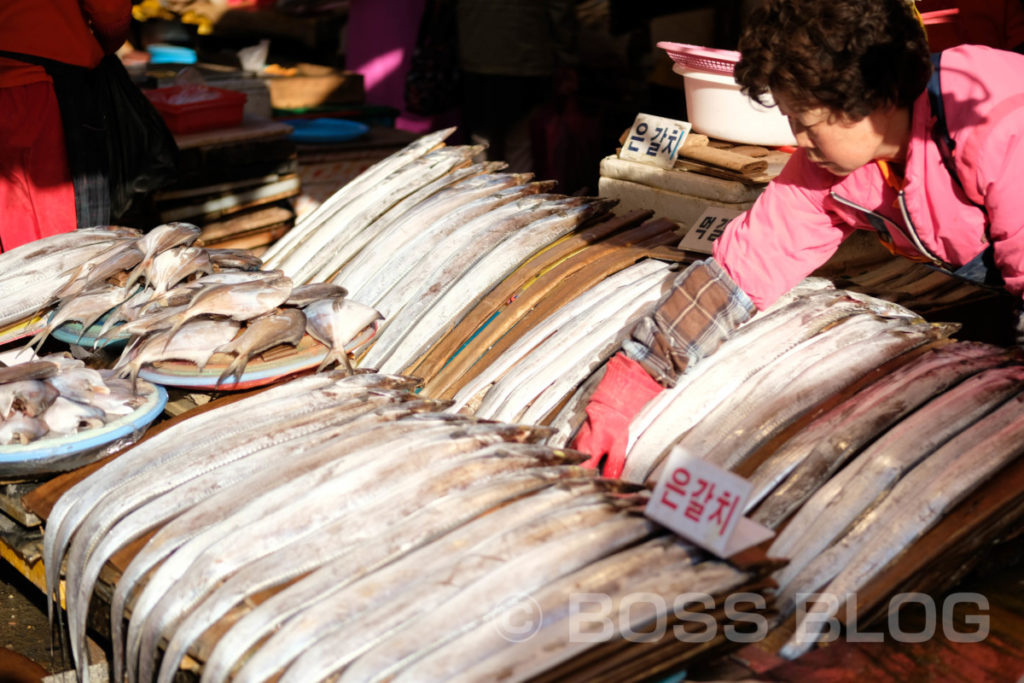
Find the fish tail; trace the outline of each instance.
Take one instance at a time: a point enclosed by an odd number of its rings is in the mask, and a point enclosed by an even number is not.
[[[96,349],[101,343],[107,339],[107,335],[111,332],[115,324],[113,314],[105,321],[96,335],[93,344],[93,349]]]
[[[128,377],[131,383],[132,392],[138,394],[137,383],[138,375],[141,369],[142,362],[138,359],[133,359],[133,361],[128,364]]]
[[[120,319],[120,313],[127,300],[120,302],[105,313],[106,317],[96,336],[97,341],[94,344],[94,348],[105,336]]]
[[[248,358],[242,354],[238,354],[225,369],[218,378],[217,385],[222,385],[229,376],[234,376],[233,384],[238,384],[248,362]]]
[[[130,273],[126,282],[125,286],[127,290],[130,290],[132,286],[142,275],[148,268],[152,264],[153,258],[151,255],[147,255]]]
[[[318,373],[335,363],[339,364],[338,371],[346,375],[354,374],[354,370],[348,357],[347,351],[344,348],[332,349],[319,365],[316,371]]]
[[[49,325],[47,325],[33,336],[25,345],[33,350],[33,358],[37,358],[44,342],[49,336],[53,328]]]
[[[81,330],[76,339],[76,343],[80,343],[87,330],[93,326],[96,322],[105,312],[100,313],[84,319],[80,321],[82,326]]]

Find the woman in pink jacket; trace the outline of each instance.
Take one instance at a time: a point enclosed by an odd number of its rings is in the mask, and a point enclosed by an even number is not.
[[[672,310],[689,310],[690,290],[715,297],[707,325],[655,317],[637,331],[633,353],[662,383],[670,383],[685,365],[714,350],[724,331],[771,303],[822,264],[854,230],[871,230],[894,252],[978,284],[1003,288],[1017,298],[1024,294],[1024,54],[965,44],[931,55],[924,32],[908,0],[766,0],[751,15],[739,46],[741,57],[734,74],[747,96],[758,99],[770,94],[789,121],[799,147],[779,176],[767,187],[751,209],[733,220],[715,244],[713,256],[680,275]],[[676,348],[679,359],[665,364],[657,348]],[[692,278],[715,283],[710,287],[687,286]]]
[[[750,210],[734,219],[714,245],[713,257],[685,269],[653,316],[640,322],[624,346],[628,356],[648,372],[621,362],[607,372],[587,411],[590,417],[575,445],[600,457],[590,445],[606,442],[608,429],[619,429],[631,417],[616,407],[616,420],[594,420],[604,407],[623,405],[623,394],[649,395],[651,378],[668,387],[684,369],[714,351],[731,329],[763,309],[825,262],[854,230],[872,230],[894,252],[978,284],[1002,288],[1019,298],[1024,292],[1024,54],[965,44],[931,56],[924,32],[908,0],[765,0],[748,18],[735,75],[744,92],[755,99],[770,94],[789,120],[799,148]],[[604,387],[614,387],[617,396],[602,398]],[[608,452],[609,463],[621,456]]]
[[[743,40],[736,78],[749,96],[762,97],[770,91],[789,119],[800,148],[753,208],[732,224],[716,246],[715,258],[761,309],[825,261],[854,229],[875,230],[896,252],[972,280],[1001,285],[1017,297],[1024,295],[1024,194],[1020,186],[1024,165],[1024,56],[980,46],[961,45],[936,55],[933,69],[923,34],[901,0],[823,3],[789,0],[767,2]]]

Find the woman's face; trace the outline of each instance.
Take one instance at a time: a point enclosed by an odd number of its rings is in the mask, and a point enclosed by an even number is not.
[[[877,159],[890,157],[885,134],[887,126],[884,112],[878,111],[856,121],[849,119],[843,114],[825,107],[801,108],[784,95],[777,95],[776,100],[781,112],[788,117],[791,128],[799,147],[805,150],[810,160],[837,176],[844,176]]]

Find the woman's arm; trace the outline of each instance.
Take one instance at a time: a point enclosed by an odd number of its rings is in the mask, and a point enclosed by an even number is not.
[[[765,190],[751,209],[732,220],[714,246],[713,256],[761,311],[827,261],[854,228],[840,222],[825,211],[824,205],[835,178],[813,165],[802,151],[797,151],[780,174]]]

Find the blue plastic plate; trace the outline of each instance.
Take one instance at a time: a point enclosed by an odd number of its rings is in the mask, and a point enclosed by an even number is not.
[[[160,415],[168,399],[167,392],[163,387],[139,380],[138,391],[145,397],[145,402],[131,414],[123,416],[100,427],[61,437],[45,438],[23,445],[0,445],[0,478],[28,477],[67,471],[93,462],[107,456],[107,451],[103,447],[138,430],[143,430]]]
[[[52,331],[51,336],[65,343],[78,345],[88,349],[108,347],[114,348],[123,347],[131,337],[125,334],[120,334],[115,331],[124,323],[118,323],[112,328],[115,333],[105,339],[100,339],[98,335],[106,318],[106,315],[83,332],[81,323],[72,321],[63,324]]]
[[[150,64],[193,64],[197,62],[197,55],[195,50],[182,46],[167,44],[150,44],[146,48],[150,55]]]
[[[344,119],[328,118],[317,118],[313,119],[287,119],[283,121],[294,128],[290,136],[293,141],[299,143],[332,143],[343,142],[357,139],[367,134],[369,130],[369,125],[363,123]]]

